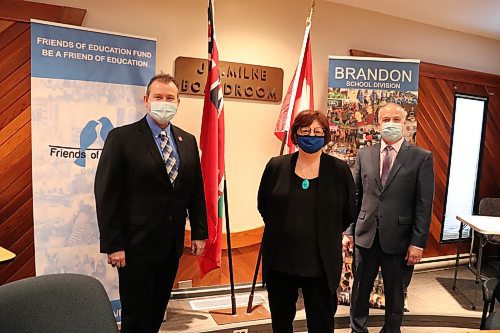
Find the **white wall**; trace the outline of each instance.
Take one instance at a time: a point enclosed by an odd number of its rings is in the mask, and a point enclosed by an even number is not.
[[[348,49],[357,49],[401,57],[416,58],[423,61],[496,74],[500,74],[500,41],[480,37],[435,27],[376,13],[318,0],[313,20],[312,33],[312,46],[314,70],[315,104],[317,109],[325,110],[329,55],[348,55]],[[284,94],[287,89],[297,63],[305,26],[305,19],[309,12],[310,0],[215,0],[215,20],[220,56],[220,60],[284,68]],[[40,2],[88,9],[82,26],[144,36],[157,37],[157,71],[173,72],[174,59],[179,56],[207,57],[207,0],[164,1],[158,0],[141,1],[133,0],[110,1],[100,0],[34,0]],[[256,194],[262,171],[268,159],[279,153],[280,142],[273,135],[274,127],[281,105],[245,101],[225,100],[226,140],[226,158],[231,224],[232,232],[253,229],[263,224],[256,209]],[[202,98],[182,96],[179,113],[173,122],[199,137],[203,102]]]

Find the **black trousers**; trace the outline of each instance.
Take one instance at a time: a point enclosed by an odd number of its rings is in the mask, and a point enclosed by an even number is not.
[[[293,333],[293,322],[296,312],[296,304],[298,297],[298,288],[302,289],[306,314],[308,331],[310,333],[331,333],[334,329],[334,317],[337,307],[337,293],[331,294],[327,282],[326,278],[308,278],[272,271],[266,284],[268,295],[272,321],[273,333]]]
[[[368,249],[356,246],[355,251],[355,262],[354,283],[352,291],[350,314],[351,326],[352,332],[368,332],[366,324],[368,319],[370,294],[373,288],[374,282],[380,266],[383,279],[385,299],[385,319],[384,326],[381,331],[385,333],[399,333],[404,313],[404,305],[405,291],[411,280],[414,266],[408,266],[405,259],[406,254],[386,254],[381,250],[378,232],[372,247]]]
[[[159,331],[171,293],[179,262],[175,251],[172,249],[166,261],[161,263],[145,263],[141,261],[127,260],[125,267],[118,269],[119,275],[119,285],[120,299],[122,308],[121,317],[121,333],[156,333]]]

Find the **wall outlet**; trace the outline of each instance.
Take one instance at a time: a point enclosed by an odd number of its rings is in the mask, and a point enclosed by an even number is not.
[[[186,280],[184,281],[179,281],[178,284],[178,289],[187,289],[192,288],[192,280]]]
[[[239,329],[233,330],[233,333],[248,333],[248,328],[241,328]]]

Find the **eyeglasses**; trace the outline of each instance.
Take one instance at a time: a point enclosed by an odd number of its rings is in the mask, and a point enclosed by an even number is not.
[[[297,134],[303,136],[307,136],[311,134],[311,130],[314,134],[314,136],[325,136],[325,129],[320,127],[312,128],[312,129],[309,127],[299,127],[297,131]]]

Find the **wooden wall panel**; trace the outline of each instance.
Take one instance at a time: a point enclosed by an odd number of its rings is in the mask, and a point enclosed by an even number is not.
[[[489,87],[485,87],[486,92],[489,96],[485,140],[483,154],[481,181],[479,192],[480,197],[500,197],[500,122],[500,87]]]
[[[31,154],[30,97],[30,71],[29,24],[10,20],[0,20],[0,27],[4,28],[0,33],[0,159],[0,245],[18,254],[15,260],[7,264],[0,264],[0,284],[20,278],[34,275],[34,263],[31,176]]]
[[[0,0],[0,19],[4,19],[22,22],[28,22],[32,19],[37,19],[61,23],[76,25],[81,25],[87,11],[83,9],[37,3],[27,1],[15,0]]]
[[[470,94],[489,98],[488,105],[485,139],[483,145],[482,172],[479,185],[479,197],[500,197],[500,136],[500,76],[496,75],[422,62],[420,66],[419,91],[417,145],[433,152],[436,183],[432,218],[427,247],[424,252],[424,256],[429,257],[452,254],[456,253],[456,243],[440,243],[447,183],[454,101],[454,97],[456,93]],[[388,56],[359,50],[350,50],[351,55],[358,56],[373,56],[386,57]],[[468,244],[461,245],[461,252],[468,252]]]
[[[56,22],[77,25],[82,23],[86,10],[73,8],[49,5],[16,0],[0,0],[0,246],[5,247],[17,255],[14,261],[7,264],[0,264],[0,285],[9,282],[35,275],[33,219],[31,135],[30,82],[30,18],[34,18]]]

